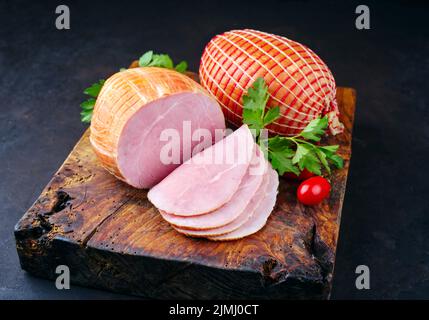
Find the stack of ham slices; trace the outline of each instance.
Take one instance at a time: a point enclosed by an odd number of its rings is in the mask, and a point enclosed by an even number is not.
[[[163,218],[174,226],[176,230],[184,234],[195,237],[202,237],[214,240],[230,240],[242,238],[258,231],[264,226],[275,205],[279,181],[277,173],[266,160],[258,145],[254,141],[253,137],[247,125],[243,125],[237,130],[220,141],[189,159],[148,192],[148,198],[159,210]]]

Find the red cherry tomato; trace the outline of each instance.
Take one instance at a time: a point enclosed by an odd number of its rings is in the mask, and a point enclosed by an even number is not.
[[[330,184],[325,178],[318,176],[307,179],[302,182],[298,188],[297,193],[297,197],[300,202],[306,205],[315,205],[320,203],[329,195],[331,188]]]
[[[284,177],[291,180],[297,180],[302,181],[314,176],[315,176],[315,174],[311,172],[304,168],[304,169],[300,174],[299,176],[291,172],[288,172],[283,175],[283,177]]]

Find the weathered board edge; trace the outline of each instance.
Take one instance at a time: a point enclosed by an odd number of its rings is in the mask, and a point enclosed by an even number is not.
[[[343,182],[343,190],[338,211],[338,215],[337,219],[338,229],[335,240],[338,246],[338,241],[341,227],[342,211],[345,199],[346,192],[348,179],[348,175],[350,168],[350,163],[352,156],[352,141],[355,118],[357,98],[356,90],[354,88],[344,87],[343,86],[342,91],[343,95],[347,93],[351,94],[351,103],[350,108],[345,108],[345,111],[351,112],[350,113],[347,118],[351,119],[351,126],[345,126],[346,128],[349,127],[349,132],[348,134],[350,138],[348,145],[347,169],[347,173]],[[335,272],[335,265],[337,250],[337,246],[333,256],[333,264],[331,270],[331,278],[329,282],[329,286],[327,298],[330,299],[332,291],[333,279]],[[346,101],[348,100],[343,98],[342,101]]]

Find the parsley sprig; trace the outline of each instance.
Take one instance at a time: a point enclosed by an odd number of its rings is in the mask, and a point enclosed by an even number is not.
[[[183,73],[187,71],[187,69],[188,65],[186,61],[182,61],[175,66],[174,67],[173,61],[168,54],[154,54],[153,51],[148,51],[140,57],[139,62],[139,66],[141,67],[145,67],[149,66],[165,68],[169,69],[173,69],[181,73]]]
[[[173,60],[166,54],[156,54],[152,51],[148,51],[141,56],[138,61],[139,67],[150,67],[148,66],[165,68],[169,69],[173,69],[181,73],[187,72],[188,65],[186,61],[182,61],[174,66]],[[81,103],[81,121],[85,123],[91,122],[93,110],[96,100],[103,85],[106,80],[100,80],[89,87],[84,90],[84,94],[89,96],[88,99]],[[125,68],[121,68],[120,71],[126,70]]]
[[[267,102],[269,97],[268,92],[268,88],[263,78],[258,78],[248,90],[247,95],[243,96],[244,109],[243,112],[243,117],[245,121],[249,126],[250,129],[254,129],[257,133],[261,130],[267,125],[274,121],[279,117],[280,113],[280,109],[278,106],[268,109],[265,113],[265,106]]]
[[[318,175],[322,175],[322,166],[329,174],[331,171],[330,166],[333,165],[338,168],[343,168],[343,159],[335,153],[339,149],[339,145],[322,146],[312,143],[320,141],[328,126],[328,120],[327,116],[314,119],[297,135],[290,137],[276,135],[269,138],[265,138],[261,136],[261,130],[280,117],[280,109],[278,106],[270,108],[266,111],[266,104],[269,98],[267,85],[262,77],[256,80],[243,97],[243,120],[256,135],[257,141],[264,151],[268,152],[268,157],[274,169],[278,171],[280,175],[289,172],[299,175],[301,171],[305,169]]]
[[[89,123],[91,120],[92,115],[94,106],[97,98],[101,89],[104,84],[105,80],[102,79],[92,85],[84,90],[84,94],[89,96],[89,98],[80,105],[82,109],[81,113],[81,121],[84,122]]]

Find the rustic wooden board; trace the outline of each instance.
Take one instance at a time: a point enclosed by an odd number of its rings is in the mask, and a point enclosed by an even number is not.
[[[188,238],[176,232],[162,218],[146,198],[146,191],[131,188],[107,173],[98,163],[90,146],[87,131],[37,200],[16,225],[15,230],[16,244],[22,268],[37,276],[54,279],[56,265],[65,264],[71,269],[71,283],[153,298],[195,298],[199,299],[218,298],[329,298],[332,280],[341,213],[351,152],[351,138],[355,106],[355,90],[348,88],[339,88],[337,94],[342,120],[346,128],[345,133],[328,139],[327,143],[340,144],[340,151],[346,162],[343,170],[335,170],[331,179],[333,188],[330,198],[317,207],[305,207],[296,201],[296,183],[281,179],[277,204],[266,226],[259,232],[244,239],[228,242],[212,242],[207,240]]]

